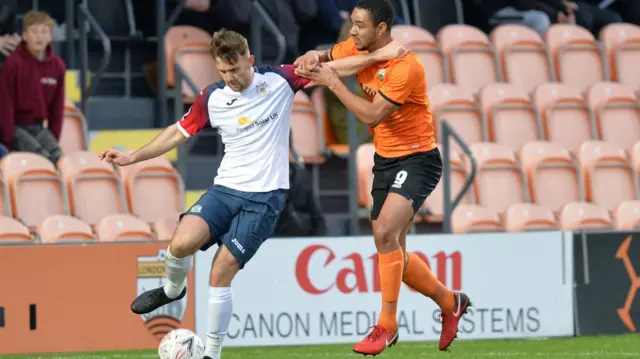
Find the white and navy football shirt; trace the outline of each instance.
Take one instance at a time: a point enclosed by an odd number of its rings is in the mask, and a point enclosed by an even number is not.
[[[254,67],[254,77],[250,86],[241,92],[235,92],[222,81],[209,86],[202,91],[189,110],[176,125],[185,137],[193,136],[207,126],[217,128],[225,145],[225,153],[213,183],[237,190],[247,192],[263,192],[289,188],[289,137],[291,114],[295,93],[306,85],[310,81],[294,74],[294,65],[282,65],[274,67]]]

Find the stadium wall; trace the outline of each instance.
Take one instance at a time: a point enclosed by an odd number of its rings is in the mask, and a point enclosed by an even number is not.
[[[500,338],[527,338],[635,332],[640,318],[637,291],[640,285],[635,268],[640,268],[640,239],[638,233],[618,232],[594,233],[531,232],[452,235],[409,235],[408,248],[428,262],[438,277],[450,287],[469,293],[475,305],[461,323],[461,339]],[[155,349],[162,335],[175,327],[189,328],[204,337],[209,270],[213,252],[197,253],[194,270],[189,277],[189,295],[182,302],[144,317],[131,313],[129,307],[133,298],[142,291],[161,285],[164,281],[163,257],[167,242],[120,242],[122,243],[2,245],[0,251],[0,354],[142,349]],[[234,314],[227,343],[231,346],[350,343],[360,338],[375,321],[380,301],[380,285],[376,273],[375,250],[370,237],[271,239],[234,281]],[[438,311],[434,304],[405,287],[401,297],[399,318],[402,341],[434,340],[439,334]]]

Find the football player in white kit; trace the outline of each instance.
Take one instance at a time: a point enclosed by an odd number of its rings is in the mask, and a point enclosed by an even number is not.
[[[285,202],[285,192],[289,187],[289,142],[290,120],[295,92],[308,85],[310,81],[294,74],[294,65],[282,65],[275,67],[254,67],[254,57],[250,54],[246,38],[238,33],[223,29],[213,35],[211,51],[223,80],[204,89],[184,116],[148,144],[129,154],[110,149],[101,154],[101,159],[119,166],[125,166],[160,156],[181,144],[207,126],[217,128],[225,145],[225,153],[213,185],[189,210],[181,215],[180,222],[167,250],[164,262],[168,282],[165,286],[145,292],[132,301],[131,310],[137,314],[146,314],[162,306],[183,298],[186,294],[186,277],[193,264],[193,254],[199,249],[205,251],[214,244],[219,244],[211,270],[205,359],[218,359],[232,314],[232,301],[231,282],[236,274],[253,256],[264,241],[272,235]],[[343,59],[323,65],[332,67],[341,77],[352,75],[367,65],[401,56],[407,51],[400,44],[393,42],[386,47],[373,53]]]

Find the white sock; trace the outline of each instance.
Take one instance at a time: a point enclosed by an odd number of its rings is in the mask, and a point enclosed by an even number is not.
[[[164,288],[165,294],[170,298],[175,298],[180,295],[180,294],[186,286],[187,279],[186,277],[193,265],[193,257],[192,255],[182,258],[177,258],[172,255],[170,251],[170,246],[168,247],[164,260],[165,270],[168,281]]]
[[[207,335],[205,351],[205,355],[214,359],[219,359],[221,354],[223,340],[226,335],[233,312],[232,297],[232,292],[230,287],[210,287],[208,306],[208,314]]]

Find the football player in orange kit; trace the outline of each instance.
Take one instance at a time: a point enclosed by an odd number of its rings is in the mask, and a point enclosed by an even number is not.
[[[406,237],[414,215],[437,185],[442,175],[442,158],[436,145],[433,121],[429,106],[424,68],[417,56],[412,51],[400,58],[368,66],[358,73],[357,79],[367,96],[367,100],[360,98],[349,90],[329,66],[324,66],[320,63],[374,51],[391,42],[391,26],[395,12],[389,0],[360,0],[351,14],[353,25],[350,38],[325,51],[310,51],[295,61],[296,73],[311,80],[313,84],[328,87],[354,115],[373,130],[376,153],[374,158],[371,219],[378,256],[383,304],[379,320],[371,333],[353,348],[355,352],[367,355],[376,355],[398,342],[397,306],[402,282],[436,302],[442,310],[442,329],[439,344],[439,350],[446,350],[457,336],[458,323],[471,304],[468,296],[463,293],[453,292],[440,283],[424,261],[415,255],[406,251]]]

